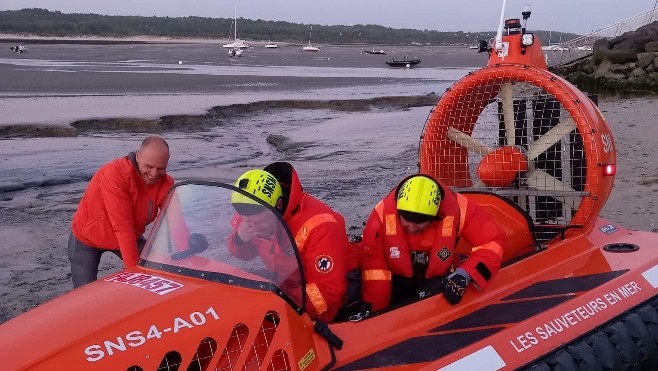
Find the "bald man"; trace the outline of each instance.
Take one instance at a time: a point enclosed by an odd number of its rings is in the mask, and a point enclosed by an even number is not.
[[[139,149],[122,158],[116,159],[101,167],[92,178],[73,218],[72,231],[69,238],[68,247],[72,278],[74,289],[97,279],[99,262],[103,253],[109,251],[120,257],[123,261],[126,268],[136,265],[145,241],[143,234],[147,225],[154,220],[174,182],[173,178],[166,173],[169,157],[169,148],[167,142],[159,136],[148,136],[142,143]]]

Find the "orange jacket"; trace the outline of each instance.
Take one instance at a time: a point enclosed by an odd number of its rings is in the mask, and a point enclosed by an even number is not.
[[[361,245],[360,262],[362,274],[362,290],[363,300],[373,305],[373,310],[380,310],[390,305],[392,275],[397,275],[409,278],[413,273],[411,251],[429,253],[425,278],[447,275],[451,269],[459,267],[466,271],[478,288],[484,289],[498,272],[502,259],[502,249],[505,239],[505,234],[476,204],[467,200],[465,196],[456,193],[440,183],[442,198],[438,213],[439,219],[434,219],[421,235],[407,235],[400,224],[397,210],[396,197],[399,186],[403,185],[404,179],[395,189],[375,207],[366,224]],[[461,262],[456,258],[455,249],[460,237],[465,238],[473,247],[469,258]]]
[[[136,167],[134,152],[127,156],[114,160],[103,166],[94,174],[81,201],[73,218],[72,231],[76,238],[85,244],[96,248],[110,250],[120,250],[126,268],[135,266],[139,260],[137,245],[137,240],[144,234],[146,226],[154,220],[168,192],[175,182],[171,176],[165,175],[157,184],[147,185]]]
[[[290,164],[283,162],[276,162],[263,169],[274,175],[283,187],[285,203],[283,217],[295,240],[302,262],[306,282],[307,312],[311,318],[327,321],[332,321],[342,304],[346,288],[346,256],[349,245],[346,233],[344,218],[330,207],[303,191],[295,169]],[[248,251],[239,251],[244,245],[235,245],[234,238],[239,221],[239,216],[233,220],[234,231],[229,240],[229,250],[237,257],[244,259],[253,259],[259,254],[267,266],[271,261],[280,258],[270,256],[272,250],[281,255],[280,260],[290,260],[284,248],[269,249],[257,244]]]

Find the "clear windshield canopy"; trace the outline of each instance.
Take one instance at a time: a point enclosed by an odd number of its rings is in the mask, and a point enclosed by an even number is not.
[[[186,182],[175,186],[171,192],[164,208],[157,219],[141,257],[141,264],[147,267],[226,284],[262,290],[271,290],[282,296],[299,311],[304,307],[305,296],[298,252],[295,243],[280,214],[274,209],[254,197],[230,185],[214,183],[195,184]]]

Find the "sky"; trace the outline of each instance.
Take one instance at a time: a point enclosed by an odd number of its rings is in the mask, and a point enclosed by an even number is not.
[[[198,16],[216,18],[232,18],[237,7],[237,17],[309,24],[334,25],[375,24],[395,28],[408,28],[424,30],[479,32],[496,30],[499,23],[503,0],[410,0],[403,1],[391,0],[152,0],[1,0],[0,10],[16,10],[24,8],[44,8],[52,11],[58,10],[64,13],[91,13],[111,15],[167,16],[171,17]],[[528,30],[546,30],[584,34],[632,17],[654,8],[658,0],[508,0],[504,18],[520,18],[524,4],[530,4],[532,13],[527,25]]]

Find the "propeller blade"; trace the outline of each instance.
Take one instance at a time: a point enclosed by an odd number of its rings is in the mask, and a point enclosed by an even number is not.
[[[506,142],[507,145],[515,145],[515,127],[514,120],[513,97],[512,83],[503,83],[501,87],[501,95],[503,116],[505,128]]]
[[[575,194],[578,193],[569,186],[542,170],[538,169],[535,169],[527,174],[527,179],[526,183],[528,187],[534,188],[539,190],[543,190],[559,192],[571,192]],[[557,195],[555,196],[551,195],[551,196],[575,209],[578,208],[581,199],[578,197],[561,196]]]
[[[552,128],[535,141],[528,146],[527,157],[528,161],[532,161],[542,153],[577,128],[575,121],[571,118],[563,120],[557,125]]]
[[[451,140],[464,147],[476,154],[483,156],[485,156],[491,152],[492,152],[492,149],[482,142],[472,138],[459,130],[449,126],[447,133],[447,137]]]

